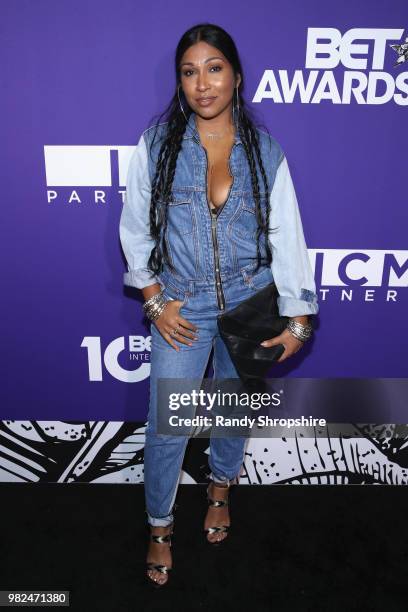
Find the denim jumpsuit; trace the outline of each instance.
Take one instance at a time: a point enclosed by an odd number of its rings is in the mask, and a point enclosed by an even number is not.
[[[166,526],[173,521],[174,505],[188,436],[157,435],[157,378],[180,378],[203,379],[212,348],[215,379],[239,377],[217,328],[217,315],[236,306],[274,280],[279,291],[278,304],[280,315],[292,316],[317,314],[318,307],[315,283],[306,245],[296,196],[285,155],[277,141],[267,133],[258,129],[262,157],[271,195],[267,200],[260,169],[256,164],[262,209],[270,205],[270,227],[279,229],[270,235],[269,242],[272,253],[272,264],[267,264],[265,246],[260,239],[261,266],[256,273],[256,233],[257,225],[250,170],[242,141],[237,133],[228,162],[233,181],[227,200],[216,213],[211,212],[207,198],[207,154],[201,143],[195,120],[195,113],[191,112],[177,161],[168,211],[167,231],[164,236],[175,272],[166,265],[160,274],[153,276],[146,266],[153,244],[149,229],[151,186],[162,136],[167,124],[161,123],[152,147],[155,125],[144,131],[130,159],[127,176],[126,195],[120,221],[120,240],[128,263],[123,283],[140,289],[159,282],[166,299],[182,300],[179,314],[198,327],[198,339],[190,346],[176,341],[181,351],[176,351],[161,335],[153,321],[150,325],[151,350],[150,397],[144,456],[144,477],[147,521],[152,526]],[[230,482],[238,476],[244,459],[245,437],[210,437],[209,465],[212,479],[217,482]]]

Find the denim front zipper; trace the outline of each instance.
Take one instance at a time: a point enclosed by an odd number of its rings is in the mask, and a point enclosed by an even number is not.
[[[233,145],[228,162],[230,175],[232,176],[233,180],[230,186],[227,198],[223,205],[217,210],[211,210],[208,200],[207,192],[208,188],[208,165],[209,161],[206,149],[201,145],[200,141],[194,137],[195,142],[202,148],[203,148],[205,153],[207,162],[206,165],[206,173],[205,188],[207,207],[211,216],[211,229],[214,255],[215,277],[217,300],[220,310],[225,310],[225,299],[222,286],[220,270],[220,262],[217,235],[217,218],[228,201],[230,196],[231,190],[235,182],[235,178],[231,170],[230,162],[233,148],[235,147],[235,144]]]
[[[211,222],[212,236],[214,251],[215,272],[215,276],[217,295],[218,305],[221,311],[225,309],[225,300],[223,292],[220,274],[220,269],[219,256],[217,236],[216,232],[217,216],[217,211],[213,210],[215,211],[211,211]]]

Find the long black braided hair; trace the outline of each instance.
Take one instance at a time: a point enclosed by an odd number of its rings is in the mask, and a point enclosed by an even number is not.
[[[203,41],[220,50],[232,66],[235,75],[241,74],[241,81],[238,89],[239,109],[234,106],[234,115],[236,119],[236,126],[243,144],[249,166],[255,206],[255,212],[258,226],[256,231],[257,261],[256,271],[261,264],[260,237],[263,237],[268,265],[273,260],[268,241],[270,211],[268,204],[265,209],[265,218],[262,213],[260,190],[257,171],[257,163],[262,177],[267,204],[269,200],[269,186],[260,151],[259,136],[255,127],[255,122],[242,96],[244,81],[242,67],[236,46],[231,36],[222,28],[213,24],[203,23],[194,26],[185,32],[178,43],[175,56],[176,92],[167,107],[157,120],[155,133],[151,145],[153,146],[159,124],[163,123],[162,119],[167,122],[167,129],[158,154],[155,174],[152,180],[150,215],[150,234],[154,242],[147,266],[153,275],[162,272],[163,259],[171,270],[174,270],[164,238],[167,226],[167,202],[170,200],[178,155],[181,148],[186,127],[186,118],[180,107],[177,88],[182,94],[180,67],[181,59],[188,48],[198,42]],[[188,119],[192,112],[183,94],[182,105]]]

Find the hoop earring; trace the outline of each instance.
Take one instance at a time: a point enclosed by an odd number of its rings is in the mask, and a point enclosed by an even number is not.
[[[182,105],[181,102],[179,93],[180,85],[178,85],[177,89],[177,93],[180,107],[185,118],[187,123],[188,123],[188,120],[185,113]]]
[[[235,117],[235,108],[234,99],[233,101],[232,110],[233,118],[233,122],[236,126],[238,128],[239,115],[240,109],[238,91],[238,85],[235,89],[236,91],[237,105],[236,103],[237,113],[237,120]]]

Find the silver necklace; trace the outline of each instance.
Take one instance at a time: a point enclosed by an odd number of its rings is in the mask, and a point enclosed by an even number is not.
[[[211,133],[206,133],[206,137],[207,137],[214,140],[216,139],[220,139],[225,136],[226,132],[225,132],[222,134],[220,134],[216,132],[209,132]]]
[[[232,133],[228,130],[227,130],[222,133],[216,132],[206,132],[205,135],[208,138],[214,140],[219,140],[225,136],[228,135],[230,135]]]

